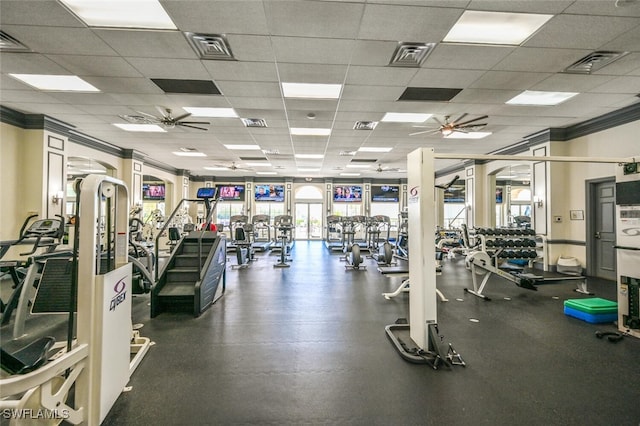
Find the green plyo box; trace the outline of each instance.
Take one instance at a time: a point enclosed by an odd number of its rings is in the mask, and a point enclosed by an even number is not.
[[[590,314],[610,314],[617,313],[618,307],[616,302],[600,298],[586,298],[584,299],[569,299],[564,301],[564,306],[576,310]]]

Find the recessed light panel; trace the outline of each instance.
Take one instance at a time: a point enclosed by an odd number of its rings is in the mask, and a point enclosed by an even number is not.
[[[175,30],[177,28],[166,12],[157,0],[116,1],[110,0],[59,0],[85,23],[89,26],[100,27],[133,28],[154,29]]]
[[[205,166],[204,169],[214,171],[224,171],[231,170],[227,167],[223,167],[209,166]]]
[[[267,162],[246,162],[246,165],[250,167],[270,167],[271,165],[271,163]]]
[[[123,130],[133,132],[167,132],[163,128],[157,125],[153,124],[137,124],[125,123],[114,123],[113,125]]]
[[[193,151],[178,151],[172,153],[177,156],[194,157],[206,157],[206,154],[201,152]]]
[[[321,84],[299,83],[291,83],[283,82],[282,85],[283,96],[287,98],[302,98],[325,99],[339,99],[342,88],[342,84]]]
[[[386,122],[408,122],[421,123],[425,121],[430,118],[433,114],[417,113],[405,113],[387,112],[381,120],[381,121]]]
[[[197,117],[225,118],[238,118],[237,114],[233,108],[220,108],[198,107],[182,107],[185,111],[192,114],[192,116]]]
[[[256,174],[261,175],[277,175],[277,172],[273,171],[269,171],[263,172],[258,171],[257,173],[256,171]]]
[[[323,159],[325,155],[321,154],[295,154],[295,157],[299,159]]]
[[[10,76],[23,82],[39,90],[60,91],[100,92],[100,90],[85,81],[79,77],[72,75],[51,75],[29,74],[9,74]]]
[[[554,106],[552,105],[557,105],[579,94],[575,92],[557,92],[535,91],[525,91],[505,103],[515,105]]]
[[[327,128],[290,128],[290,135],[315,136],[327,136],[331,134],[331,129]]]
[[[341,175],[339,176],[359,176],[362,174],[358,173],[352,173],[344,172],[339,174]]]
[[[492,132],[470,132],[466,133],[462,132],[457,132],[455,131],[450,134],[446,136],[444,136],[444,138],[449,139],[481,139],[486,137],[492,134]]]
[[[297,168],[297,171],[300,172],[318,172],[322,169],[318,168]]]
[[[358,152],[367,152],[380,153],[384,153],[392,151],[393,148],[387,147],[360,147],[359,149],[358,147]]]
[[[365,169],[370,167],[370,165],[368,164],[348,164],[344,167],[349,168],[358,168]]]
[[[260,146],[259,145],[243,144],[224,144],[225,148],[232,150],[260,150]]]
[[[480,11],[465,11],[443,40],[444,42],[512,45],[520,45],[548,21],[554,15],[525,13],[486,12]]]

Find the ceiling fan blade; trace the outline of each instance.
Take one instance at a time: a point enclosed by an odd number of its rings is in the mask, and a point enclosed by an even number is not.
[[[180,123],[176,123],[177,126],[187,127],[196,129],[201,130],[207,131],[208,129],[203,127],[195,126],[189,124],[185,124],[184,122]]]
[[[409,136],[412,136],[422,134],[435,134],[440,132],[440,129],[436,129],[434,130],[429,130],[410,133]]]
[[[463,130],[473,131],[478,130],[483,127],[487,125],[487,123],[480,123],[476,124],[460,126],[456,126],[456,129],[465,129]]]
[[[476,121],[482,120],[488,118],[488,116],[487,115],[483,115],[485,116],[478,117],[467,121],[462,123],[458,123],[454,124],[458,127],[459,126],[463,126]]]
[[[151,114],[146,113],[142,111],[136,111],[136,113],[154,120],[157,122],[161,121],[161,119],[156,116],[155,116]]]
[[[197,121],[180,121],[180,123],[191,124],[203,124],[209,125],[210,123],[211,122]]]
[[[172,118],[171,115],[171,110],[168,108],[161,106],[154,106],[163,118]]]
[[[438,123],[441,127],[445,125],[444,123],[440,121],[437,117],[433,116],[431,118]]]
[[[174,121],[180,121],[192,115],[191,113],[186,113],[184,114],[173,118]]]
[[[468,113],[463,113],[461,116],[451,122],[451,124],[457,125],[458,122],[468,115]]]

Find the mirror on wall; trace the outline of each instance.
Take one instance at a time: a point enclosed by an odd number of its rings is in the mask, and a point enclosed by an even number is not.
[[[531,222],[531,205],[532,201],[531,190],[531,167],[527,164],[515,164],[497,171],[495,178],[495,223],[496,227],[529,227]]]
[[[67,157],[67,178],[65,200],[66,200],[65,213],[68,216],[75,215],[76,194],[75,189],[75,183],[76,179],[84,177],[90,174],[100,174],[111,175],[112,169],[107,165],[96,160],[80,157]]]

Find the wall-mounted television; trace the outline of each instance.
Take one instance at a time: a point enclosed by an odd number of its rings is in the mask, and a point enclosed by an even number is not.
[[[498,187],[496,189],[496,203],[499,204],[503,202],[503,189],[504,188]]]
[[[457,186],[453,185],[444,191],[444,203],[465,203],[465,186]]]
[[[616,205],[640,205],[640,179],[635,181],[619,182],[616,183]]]
[[[143,200],[165,200],[165,187],[164,183],[143,183],[142,187],[143,195]]]
[[[284,185],[264,184],[255,184],[255,201],[263,201],[280,202],[284,202]]]
[[[371,198],[372,202],[399,202],[399,185],[383,185],[379,186],[371,186]]]
[[[231,201],[245,201],[245,185],[221,185],[217,187],[218,192],[218,197],[220,200]]]
[[[358,202],[362,200],[362,187],[359,185],[342,185],[340,186],[334,186],[334,202]]]

